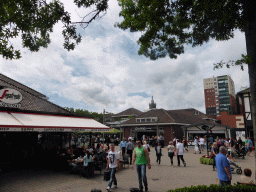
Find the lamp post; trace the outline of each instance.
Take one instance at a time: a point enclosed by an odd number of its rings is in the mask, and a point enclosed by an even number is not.
[[[209,126],[204,125],[200,128],[206,131],[206,135],[207,149],[207,156],[209,156],[209,149],[208,151],[209,147],[208,148],[209,145],[209,141],[208,140],[209,136],[208,133],[209,135],[209,130],[210,130]]]
[[[156,117],[157,129],[157,135],[159,138],[159,134],[158,123],[159,119],[160,118]]]
[[[103,109],[103,124],[105,124],[105,116],[104,118],[105,113],[105,109]]]

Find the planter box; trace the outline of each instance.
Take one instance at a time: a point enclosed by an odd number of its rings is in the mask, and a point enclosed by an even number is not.
[[[207,158],[201,157],[200,160],[201,165],[202,164],[213,165],[213,159],[211,158]]]

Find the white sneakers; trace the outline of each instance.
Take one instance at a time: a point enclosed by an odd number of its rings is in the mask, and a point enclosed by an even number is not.
[[[113,185],[111,188],[112,189],[117,188],[117,185]],[[110,191],[110,188],[108,185],[106,189],[108,191]]]

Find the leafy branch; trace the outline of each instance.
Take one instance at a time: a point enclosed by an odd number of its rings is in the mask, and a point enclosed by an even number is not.
[[[224,67],[222,66],[227,66],[225,67],[230,68],[230,66],[240,66],[242,71],[244,71],[244,64],[249,64],[253,62],[253,60],[251,56],[250,55],[246,55],[242,54],[242,58],[238,60],[234,61],[235,60],[230,60],[227,62],[223,62],[223,60],[222,60],[218,63],[214,63],[214,70],[219,69]]]

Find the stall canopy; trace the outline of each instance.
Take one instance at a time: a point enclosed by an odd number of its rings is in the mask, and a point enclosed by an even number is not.
[[[98,122],[93,119],[81,117],[67,116],[52,115],[44,114],[21,113],[9,112],[0,112],[0,132],[8,131],[35,132],[70,132],[93,131],[105,131],[109,132],[110,128]]]

